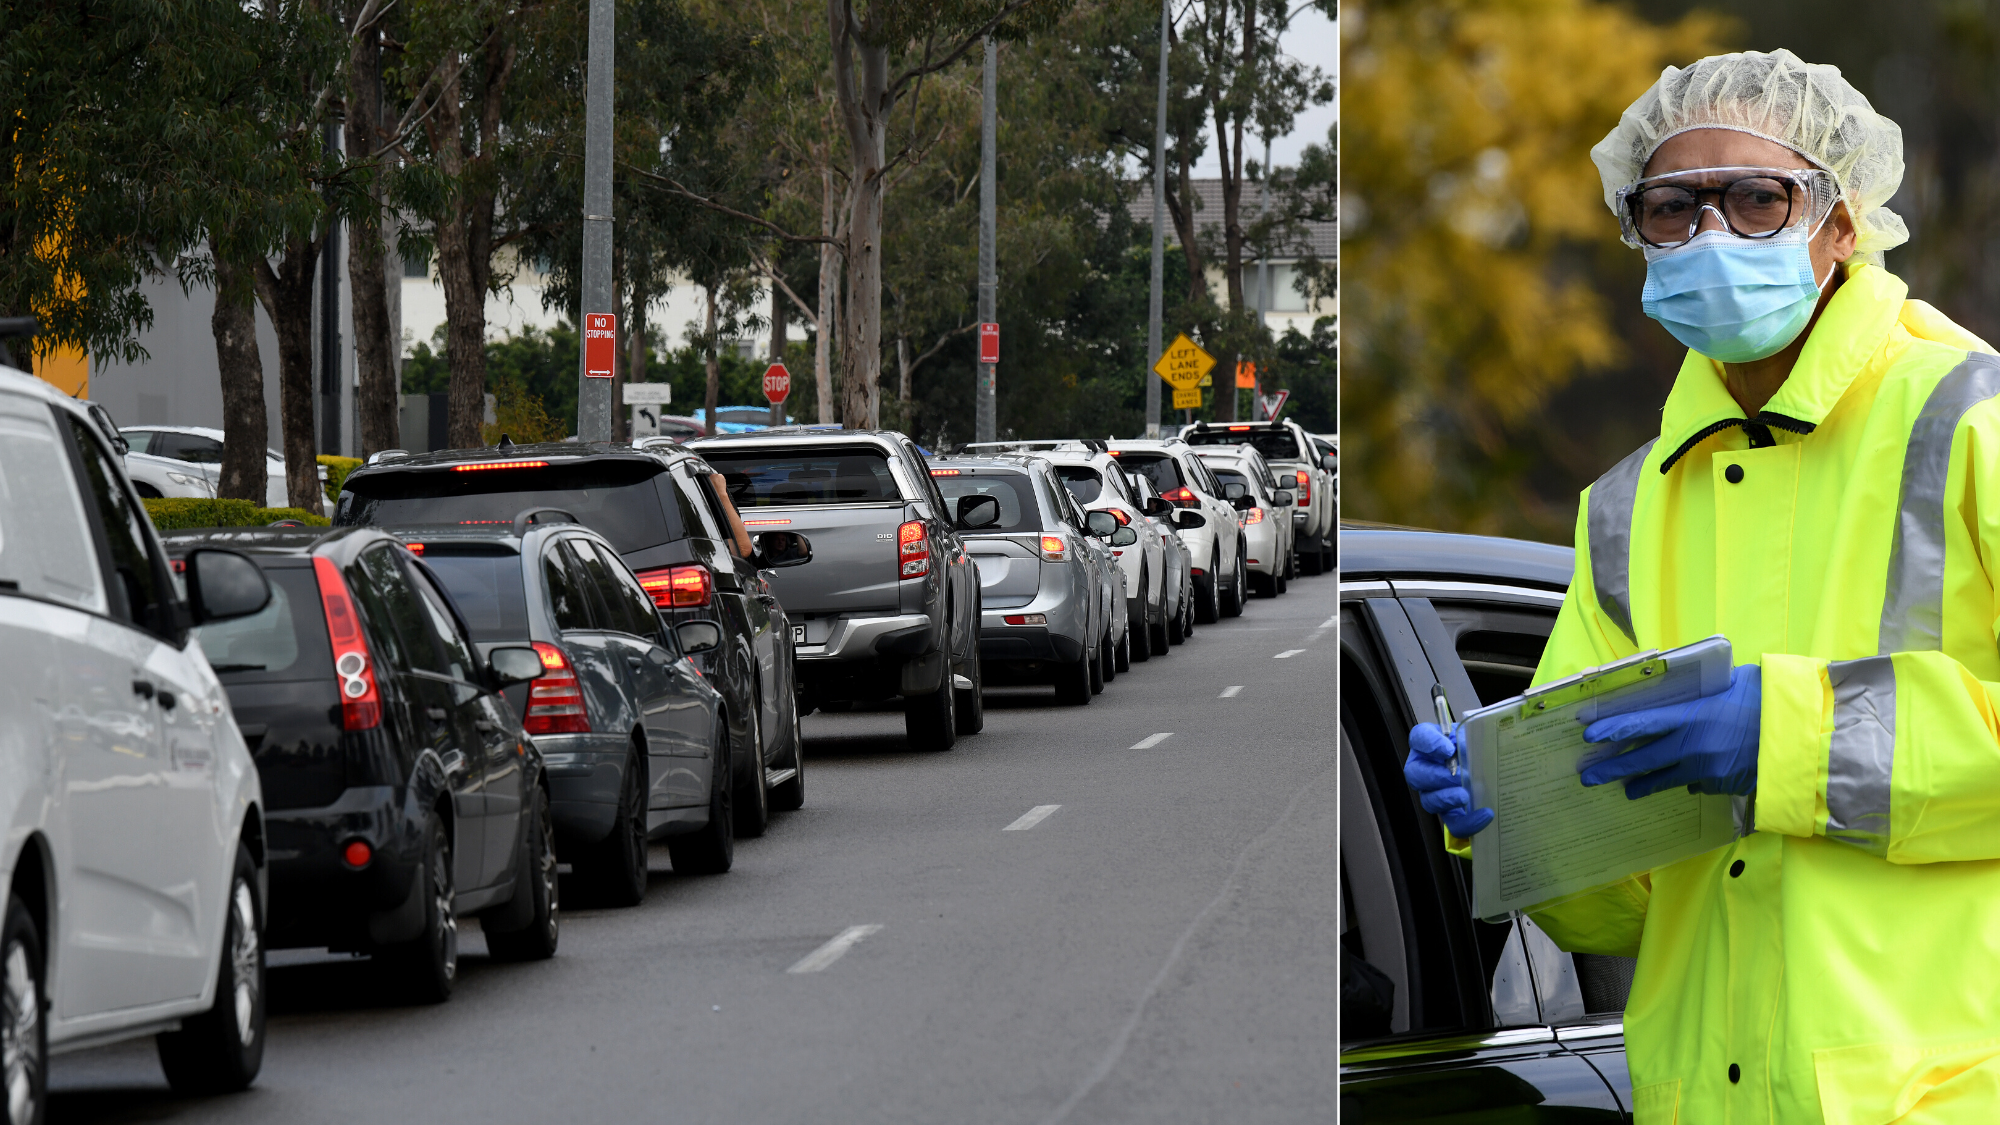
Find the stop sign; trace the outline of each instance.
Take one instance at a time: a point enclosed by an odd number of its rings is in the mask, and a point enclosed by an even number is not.
[[[768,367],[763,377],[763,390],[768,400],[774,404],[780,404],[788,397],[791,378],[788,371],[782,363],[774,363]]]

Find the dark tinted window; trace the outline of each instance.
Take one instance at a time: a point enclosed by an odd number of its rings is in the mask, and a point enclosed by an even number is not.
[[[367,623],[372,627],[371,643],[387,646],[389,662],[401,668],[412,668],[443,673],[445,669],[428,635],[422,611],[393,552],[401,549],[385,546],[367,550],[344,575]]]
[[[1255,491],[1252,487],[1250,479],[1244,474],[1231,469],[1211,469],[1225,490],[1230,484],[1241,485],[1247,495],[1255,495]]]
[[[581,552],[587,550],[597,558],[598,566],[592,569],[602,576],[601,594],[617,628],[638,637],[655,639],[661,630],[655,605],[620,559],[601,544],[591,544],[579,541],[574,544]]]
[[[937,476],[933,478],[946,503],[948,512],[956,516],[960,496],[991,495],[998,499],[1000,506],[999,522],[976,530],[971,534],[988,533],[1031,532],[1042,530],[1040,507],[1035,497],[1033,482],[1027,474],[1016,470],[960,470],[960,476]]]
[[[723,476],[732,502],[740,510],[757,507],[872,503],[901,501],[900,492],[891,474],[885,454],[869,448],[849,447],[836,449],[804,450],[787,449],[734,452],[703,451],[704,459]]]
[[[1275,430],[1260,428],[1250,431],[1231,432],[1227,430],[1191,431],[1182,437],[1189,445],[1206,446],[1248,444],[1269,460],[1300,460],[1307,459],[1292,431],[1288,429]]]
[[[358,474],[346,482],[334,523],[388,526],[459,524],[510,526],[517,514],[532,507],[554,507],[569,512],[625,554],[681,538],[686,534],[662,489],[670,486],[663,466],[651,460],[609,459],[538,468],[464,471],[411,470]]]
[[[121,477],[97,441],[93,427],[74,418],[69,419],[84,464],[86,489],[100,517],[114,575],[113,614],[162,635],[166,634],[172,618],[161,572],[150,552],[146,529],[150,520],[124,486]]]
[[[1169,456],[1164,454],[1146,454],[1124,453],[1119,456],[1119,463],[1129,471],[1147,478],[1157,491],[1163,495],[1184,485],[1179,465]]]
[[[424,561],[450,593],[476,642],[524,641],[530,637],[521,557],[515,552],[497,547],[446,547],[432,543],[424,553]]]
[[[1058,476],[1073,497],[1081,504],[1092,504],[1102,496],[1106,488],[1105,481],[1096,469],[1089,466],[1064,464],[1057,466],[1056,471]]]
[[[439,592],[420,576],[412,584],[434,638],[444,656],[444,672],[456,679],[471,682],[475,677],[476,663],[465,640]]]
[[[597,629],[592,604],[586,589],[587,580],[560,543],[550,545],[543,555],[543,574],[552,611],[559,631]]]
[[[613,576],[591,542],[586,540],[568,539],[562,545],[589,588],[588,592],[599,628],[619,632],[634,632],[634,625]]]
[[[222,456],[222,442],[204,436],[167,431],[156,431],[148,450],[154,455],[190,462],[208,464],[220,464]]]
[[[228,684],[333,678],[331,652],[314,572],[302,566],[265,569],[272,588],[272,600],[263,611],[248,617],[207,624],[193,631],[214,670]]]

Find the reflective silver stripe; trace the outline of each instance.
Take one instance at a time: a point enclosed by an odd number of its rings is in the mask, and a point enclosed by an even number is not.
[[[1829,816],[1825,834],[1879,856],[1886,854],[1890,828],[1891,779],[1894,757],[1896,705],[1894,669],[1889,656],[1830,662],[1828,672],[1835,697],[1826,797]]]
[[[1657,437],[1626,457],[1594,483],[1589,493],[1587,530],[1594,589],[1600,609],[1636,644],[1631,617],[1629,575],[1632,515],[1642,467]]]
[[[1938,381],[1913,426],[1904,460],[1900,494],[1879,633],[1878,653],[1942,650],[1943,587],[1946,561],[1944,500],[1954,436],[1965,414],[1973,407],[2000,394],[2000,358],[1974,352]]]

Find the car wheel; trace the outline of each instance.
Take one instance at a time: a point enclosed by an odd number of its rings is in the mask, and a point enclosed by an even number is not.
[[[833,700],[816,703],[816,709],[824,713],[846,713],[852,710],[853,705],[851,701],[841,700]]]
[[[259,906],[256,897],[257,873],[247,848],[238,843],[226,913],[214,1003],[208,1010],[183,1022],[180,1030],[157,1035],[156,1046],[162,1069],[171,1087],[178,1093],[225,1093],[246,1089],[259,1073],[266,1037],[265,962]],[[9,1110],[13,1106],[12,1069],[9,1065]],[[13,964],[6,965],[11,1000]]]
[[[803,807],[804,799],[803,737],[800,729],[796,699],[794,699],[790,724],[791,738],[790,768],[794,771],[788,780],[770,789],[768,799],[771,808],[781,811],[794,811]]]
[[[1096,658],[1094,646],[1087,646],[1076,661],[1055,665],[1054,683],[1058,704],[1071,706],[1088,705],[1093,698],[1092,683],[1094,677],[1092,669]]]
[[[905,698],[904,709],[906,735],[909,745],[914,749],[936,751],[950,750],[955,744],[957,734],[956,701],[957,694],[953,681],[947,652],[939,685],[933,692]]]
[[[674,871],[684,876],[725,874],[733,865],[733,842],[735,838],[732,797],[736,787],[731,782],[729,743],[726,723],[719,715],[712,737],[713,764],[708,822],[697,832],[667,838],[667,846]]]
[[[4,974],[4,993],[0,995],[0,1062],[4,1067],[6,1121],[12,1125],[41,1125],[46,1116],[47,1051],[45,961],[38,928],[31,913],[19,899],[9,899],[0,933],[0,974]]]
[[[416,938],[384,949],[379,958],[398,989],[416,1003],[440,1003],[450,998],[455,982],[459,956],[452,843],[441,816],[434,810],[428,815],[424,831],[425,846],[413,892],[422,896],[424,920]]]
[[[979,734],[983,729],[983,672],[981,660],[976,651],[970,663],[972,688],[959,692],[955,705],[957,733],[961,735]]]
[[[1246,598],[1247,584],[1243,552],[1239,544],[1237,562],[1231,582],[1222,589],[1219,608],[1224,617],[1236,617],[1242,614]]]
[[[628,754],[610,835],[594,846],[573,865],[572,879],[587,906],[630,907],[643,901],[647,885],[648,828],[646,821],[647,787],[644,758],[635,746]]]
[[[1149,661],[1155,646],[1154,633],[1155,626],[1148,624],[1142,612],[1138,622],[1139,628],[1128,631],[1130,660],[1135,663]]]
[[[748,777],[738,780],[734,803],[734,826],[738,838],[755,838],[763,835],[768,825],[769,807],[761,727],[761,703],[753,697],[749,722],[749,750]]]
[[[1218,621],[1216,579],[1212,569],[1210,573],[1196,579],[1194,585],[1194,622],[1201,624],[1212,624]]]
[[[1108,633],[1101,637],[1090,653],[1086,661],[1089,675],[1089,689],[1093,695],[1103,693],[1106,681],[1105,672],[1110,662],[1110,643]]]
[[[1114,652],[1114,667],[1116,672],[1121,673],[1129,672],[1133,661],[1133,646],[1132,633],[1128,622],[1127,628],[1122,634]]]
[[[1298,551],[1300,573],[1306,576],[1316,576],[1320,574],[1320,556],[1316,549],[1302,549]]]
[[[556,953],[560,935],[560,897],[557,860],[547,794],[538,784],[529,796],[529,822],[526,826],[516,878],[515,897],[529,904],[529,924],[512,931],[485,934],[490,955],[498,960],[525,961],[549,959]],[[645,886],[643,785],[632,787],[642,795],[639,804],[640,843],[639,860],[640,880],[638,894],[630,900],[635,904],[643,895]],[[616,825],[606,845],[613,843],[622,825]]]
[[[1271,576],[1270,582],[1273,592],[1273,596],[1280,596],[1287,592],[1289,583],[1285,574],[1281,572]]]
[[[1331,537],[1322,540],[1323,545],[1320,552],[1320,570],[1321,574],[1333,573],[1337,567],[1335,552]]]

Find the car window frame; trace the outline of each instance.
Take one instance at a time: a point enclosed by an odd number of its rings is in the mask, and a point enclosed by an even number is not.
[[[97,558],[105,604],[103,616],[179,647],[187,642],[185,605],[149,516],[136,522],[136,536],[141,552],[146,555],[159,608],[153,621],[139,621],[119,574],[102,503],[95,495],[85,452],[96,452],[103,467],[106,486],[123,497],[132,510],[143,515],[146,511],[122,469],[124,460],[115,453],[93,422],[50,404],[60,437],[68,453],[72,480],[83,503],[85,517]]]

